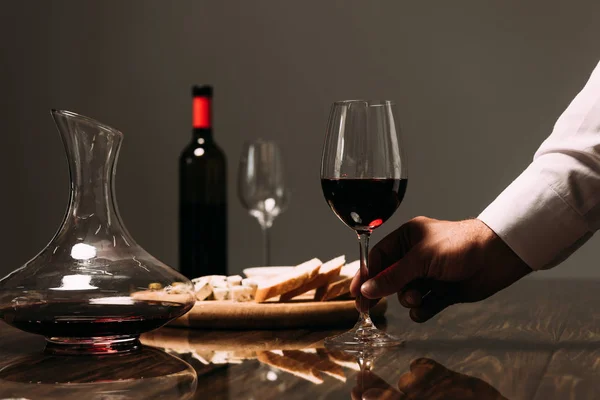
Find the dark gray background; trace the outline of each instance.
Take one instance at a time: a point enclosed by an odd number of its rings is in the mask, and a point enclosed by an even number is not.
[[[68,175],[62,145],[49,114],[49,108],[63,108],[89,115],[126,133],[117,175],[117,197],[128,230],[145,249],[172,266],[177,262],[177,157],[190,138],[190,84],[213,83],[216,91],[216,138],[226,152],[229,166],[230,264],[232,272],[261,262],[261,238],[258,224],[240,207],[236,191],[237,162],[244,139],[261,137],[276,139],[284,151],[292,198],[289,210],[274,223],[273,256],[274,264],[294,264],[315,256],[326,259],[343,253],[354,259],[358,251],[353,234],[335,218],[323,200],[319,182],[320,151],[330,103],[335,100],[360,97],[396,100],[409,161],[409,184],[406,199],[394,217],[373,236],[375,241],[412,216],[423,215],[446,219],[474,217],[527,165],[538,145],[550,132],[555,121],[586,80],[599,58],[600,4],[597,0],[459,1],[212,1],[1,1],[0,6],[0,84],[2,103],[0,110],[0,163],[2,275],[19,266],[45,246],[61,222],[68,198]],[[600,276],[598,240],[594,239],[550,275],[556,276]]]

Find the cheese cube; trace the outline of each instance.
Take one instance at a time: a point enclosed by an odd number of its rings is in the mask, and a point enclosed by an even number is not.
[[[173,294],[181,294],[188,293],[190,289],[189,285],[182,282],[174,282],[169,286],[165,287],[164,290],[166,293]]]
[[[227,277],[226,281],[227,281],[229,287],[240,286],[242,283],[242,277],[239,275],[233,275],[235,276],[231,276]]]
[[[213,288],[218,287],[223,288],[227,288],[228,286],[227,281],[227,277],[218,275],[216,275],[210,277],[210,283]]]
[[[213,294],[213,290],[211,286],[208,281],[203,281],[205,282],[198,282],[194,284],[194,288],[195,296],[197,301],[202,301],[207,299]]]
[[[201,276],[203,277],[199,277],[191,279],[191,282],[195,284],[197,283],[208,282],[210,281],[210,276]]]
[[[213,295],[216,301],[217,300],[227,300],[229,297],[229,289],[225,288],[218,287],[214,287],[213,290]]]
[[[248,278],[242,280],[242,286],[246,286],[251,287],[255,289],[258,287],[258,283],[256,279]]]
[[[231,300],[238,302],[246,302],[254,300],[254,295],[257,289],[247,286],[235,286],[230,289],[231,293]]]

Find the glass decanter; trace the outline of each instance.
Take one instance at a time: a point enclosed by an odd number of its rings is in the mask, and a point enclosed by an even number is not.
[[[10,325],[25,331],[46,336],[46,352],[70,354],[100,354],[130,351],[140,347],[139,337],[141,333],[155,329],[184,314],[193,306],[195,300],[190,281],[143,250],[128,233],[118,212],[114,188],[115,167],[123,136],[121,132],[87,117],[69,111],[51,110],[66,150],[71,181],[69,206],[61,226],[49,244],[34,258],[0,280],[0,317]]]

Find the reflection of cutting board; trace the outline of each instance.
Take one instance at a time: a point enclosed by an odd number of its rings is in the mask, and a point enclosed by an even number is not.
[[[240,303],[229,301],[208,301],[196,302],[195,306],[185,315],[173,321],[168,325],[198,328],[223,329],[273,329],[331,327],[351,327],[356,323],[358,316],[354,300],[338,300],[321,302],[307,301],[295,301],[282,303],[276,302],[259,303],[251,302]],[[382,317],[388,307],[384,298],[370,312],[372,317]]]
[[[221,330],[199,330],[172,328],[167,327],[142,334],[140,340],[145,345],[175,350],[180,353],[195,351],[248,351],[253,352],[271,350],[285,350],[323,347],[323,341],[324,337],[343,332],[343,330],[326,331],[316,330],[312,331],[304,330],[255,330],[251,331]]]

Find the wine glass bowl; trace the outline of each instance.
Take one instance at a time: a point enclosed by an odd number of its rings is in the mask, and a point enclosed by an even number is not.
[[[348,178],[339,179],[322,179],[321,186],[327,202],[336,215],[349,227],[358,232],[371,232],[376,228],[382,225],[396,210],[403,199],[407,184],[407,179],[363,178],[356,179]]]
[[[248,210],[249,214],[255,217],[259,223],[264,237],[263,249],[264,265],[270,265],[270,250],[269,231],[276,217],[286,210],[290,198],[289,191],[285,184],[285,178],[281,151],[275,142],[259,139],[254,141],[249,141],[244,144],[239,164],[238,179],[238,195],[243,206]]]
[[[392,216],[402,201],[407,187],[407,174],[406,161],[402,151],[401,142],[394,112],[394,104],[390,101],[349,100],[335,102],[331,108],[321,162],[321,184],[324,196],[329,206],[344,224],[356,232],[360,246],[360,277],[362,283],[372,277],[368,268],[368,245],[370,234]],[[366,312],[360,312],[359,320],[353,329],[343,334],[325,339],[326,347],[350,349],[393,346],[400,344],[400,340],[377,329]],[[365,310],[366,300],[359,295],[360,308]]]

